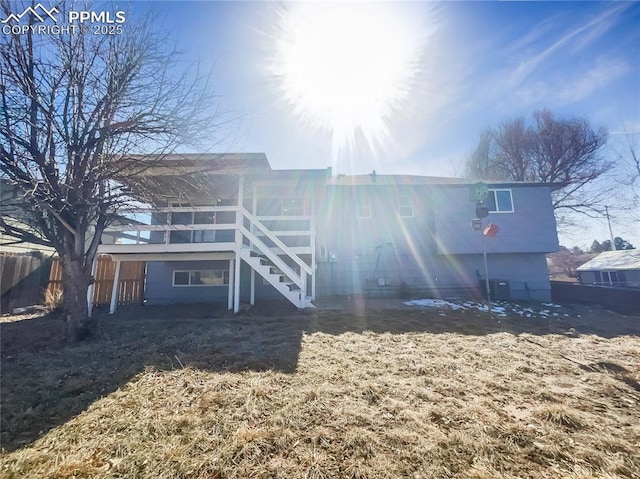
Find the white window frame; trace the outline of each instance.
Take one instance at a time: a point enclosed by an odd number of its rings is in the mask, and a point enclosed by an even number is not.
[[[515,211],[513,198],[512,189],[506,188],[491,188],[487,191],[493,192],[494,202],[496,209],[494,210],[489,210],[489,213],[494,213],[503,214],[514,213]],[[499,192],[503,192],[505,191],[509,193],[511,205],[511,210],[499,210],[499,209],[496,193]]]
[[[405,194],[407,195],[398,195],[398,216],[405,218],[412,218],[415,216],[414,205],[414,199],[413,195]],[[410,214],[403,214],[403,209],[410,209]],[[403,199],[409,199],[408,204],[403,204]]]
[[[208,269],[202,270],[173,270],[172,275],[172,286],[179,288],[204,287],[221,287],[229,285],[229,269]],[[199,272],[199,273],[206,272],[218,272],[222,273],[223,284],[191,284],[191,273],[196,273]],[[189,273],[189,284],[176,284],[175,280],[176,278],[176,273]]]

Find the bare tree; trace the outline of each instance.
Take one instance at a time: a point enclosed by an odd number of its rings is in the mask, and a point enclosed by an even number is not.
[[[619,154],[618,168],[620,172],[618,179],[618,183],[622,185],[626,193],[625,198],[625,210],[630,210],[632,221],[640,221],[640,161],[638,133],[629,131],[624,131],[624,143],[618,152]]]
[[[153,30],[150,20],[135,23],[128,17],[120,35],[65,34],[57,35],[38,35],[30,32],[2,36],[0,46],[0,175],[18,191],[24,210],[19,224],[3,218],[0,227],[8,234],[18,239],[38,238],[39,242],[53,246],[58,253],[63,272],[64,306],[68,340],[78,340],[90,332],[92,324],[88,317],[87,291],[92,280],[91,271],[103,230],[118,216],[118,211],[136,201],[131,192],[141,195],[152,192],[147,179],[141,179],[140,173],[179,146],[199,147],[198,138],[211,138],[216,132],[218,112],[211,110],[215,100],[210,91],[207,76],[200,75],[196,69],[187,67],[166,36]],[[5,17],[20,7],[15,1],[0,0],[0,5]],[[37,18],[30,14],[29,25],[36,25]]]
[[[549,271],[551,276],[557,279],[562,277],[566,278],[575,279],[577,278],[577,268],[591,259],[595,256],[595,254],[585,253],[578,248],[567,249],[566,247],[560,245],[560,251],[556,253],[551,253],[546,256],[549,260]]]
[[[592,191],[587,192],[587,187],[609,170],[612,164],[604,159],[600,151],[607,141],[607,133],[602,129],[594,131],[585,119],[574,119],[564,120],[556,119],[549,110],[534,111],[534,125],[527,126],[524,118],[518,118],[506,122],[497,129],[484,132],[481,136],[478,148],[466,162],[465,173],[468,177],[482,179],[510,181],[522,181],[560,184],[565,186],[555,192],[553,200],[556,212],[562,214],[562,210],[592,215],[601,215],[602,197]]]

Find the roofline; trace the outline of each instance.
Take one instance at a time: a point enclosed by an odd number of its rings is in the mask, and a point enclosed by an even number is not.
[[[421,186],[425,185],[432,186],[463,187],[467,187],[481,182],[493,187],[548,187],[553,191],[565,187],[569,183],[554,183],[488,180],[479,180],[456,177],[424,176],[420,175],[396,175],[390,174],[380,175],[363,174],[359,175],[337,175],[329,178],[331,186],[389,186],[393,184],[400,185],[406,185]],[[365,179],[370,178],[370,182],[362,181],[353,181]],[[391,179],[399,180],[395,182],[387,182]]]

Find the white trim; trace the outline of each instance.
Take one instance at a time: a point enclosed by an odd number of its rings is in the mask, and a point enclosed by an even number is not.
[[[235,282],[234,277],[235,270],[234,263],[234,259],[229,259],[229,276],[228,297],[228,310],[233,310],[233,294],[234,290],[232,286]]]
[[[99,254],[106,254],[165,253],[211,252],[223,252],[234,251],[235,247],[235,242],[222,242],[218,243],[196,243],[144,244],[122,244],[100,245],[98,249]]]
[[[147,208],[130,208],[118,210],[119,213],[142,213],[140,214],[149,213],[176,212],[223,212],[238,211],[238,206],[194,206],[192,207],[169,207]]]
[[[496,210],[489,210],[489,213],[497,214],[501,214],[514,213],[515,211],[513,198],[512,189],[508,188],[489,188],[489,192],[494,192],[494,201]],[[510,201],[511,205],[511,210],[498,210],[498,203],[497,199],[496,192],[500,192],[505,191],[509,192]]]
[[[261,221],[279,220],[296,221],[296,220],[300,221],[303,220],[310,221],[313,217],[312,215],[284,216],[271,215],[269,216],[260,216],[254,215],[255,218]]]
[[[398,208],[397,213],[399,217],[404,218],[415,218],[415,208],[414,199],[413,195],[409,194],[398,194],[397,206]],[[408,215],[402,214],[402,210],[403,208],[407,209],[410,208],[412,214]],[[403,205],[401,199],[405,198],[409,199],[410,205]]]
[[[182,253],[155,253],[147,254],[143,253],[129,254],[112,254],[110,255],[114,261],[160,261],[164,262],[177,261],[198,261],[221,260],[228,260],[234,258],[234,252],[208,253]]]
[[[181,288],[204,287],[223,287],[229,285],[229,278],[230,272],[225,269],[198,269],[194,270],[172,270],[172,287]],[[191,284],[191,273],[202,272],[221,272],[223,284]],[[176,284],[175,279],[176,273],[189,273],[189,284]],[[225,278],[224,273],[227,273],[227,283],[224,282]]]
[[[159,224],[153,225],[125,225],[111,226],[106,229],[105,233],[120,231],[175,231],[192,230],[190,231],[199,230],[235,230],[235,222],[233,223],[198,224],[171,224],[163,225]]]

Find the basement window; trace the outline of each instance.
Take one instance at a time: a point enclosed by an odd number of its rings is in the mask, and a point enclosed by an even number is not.
[[[229,270],[203,270],[181,271],[177,270],[173,272],[173,287],[206,286],[223,286],[229,284]]]

